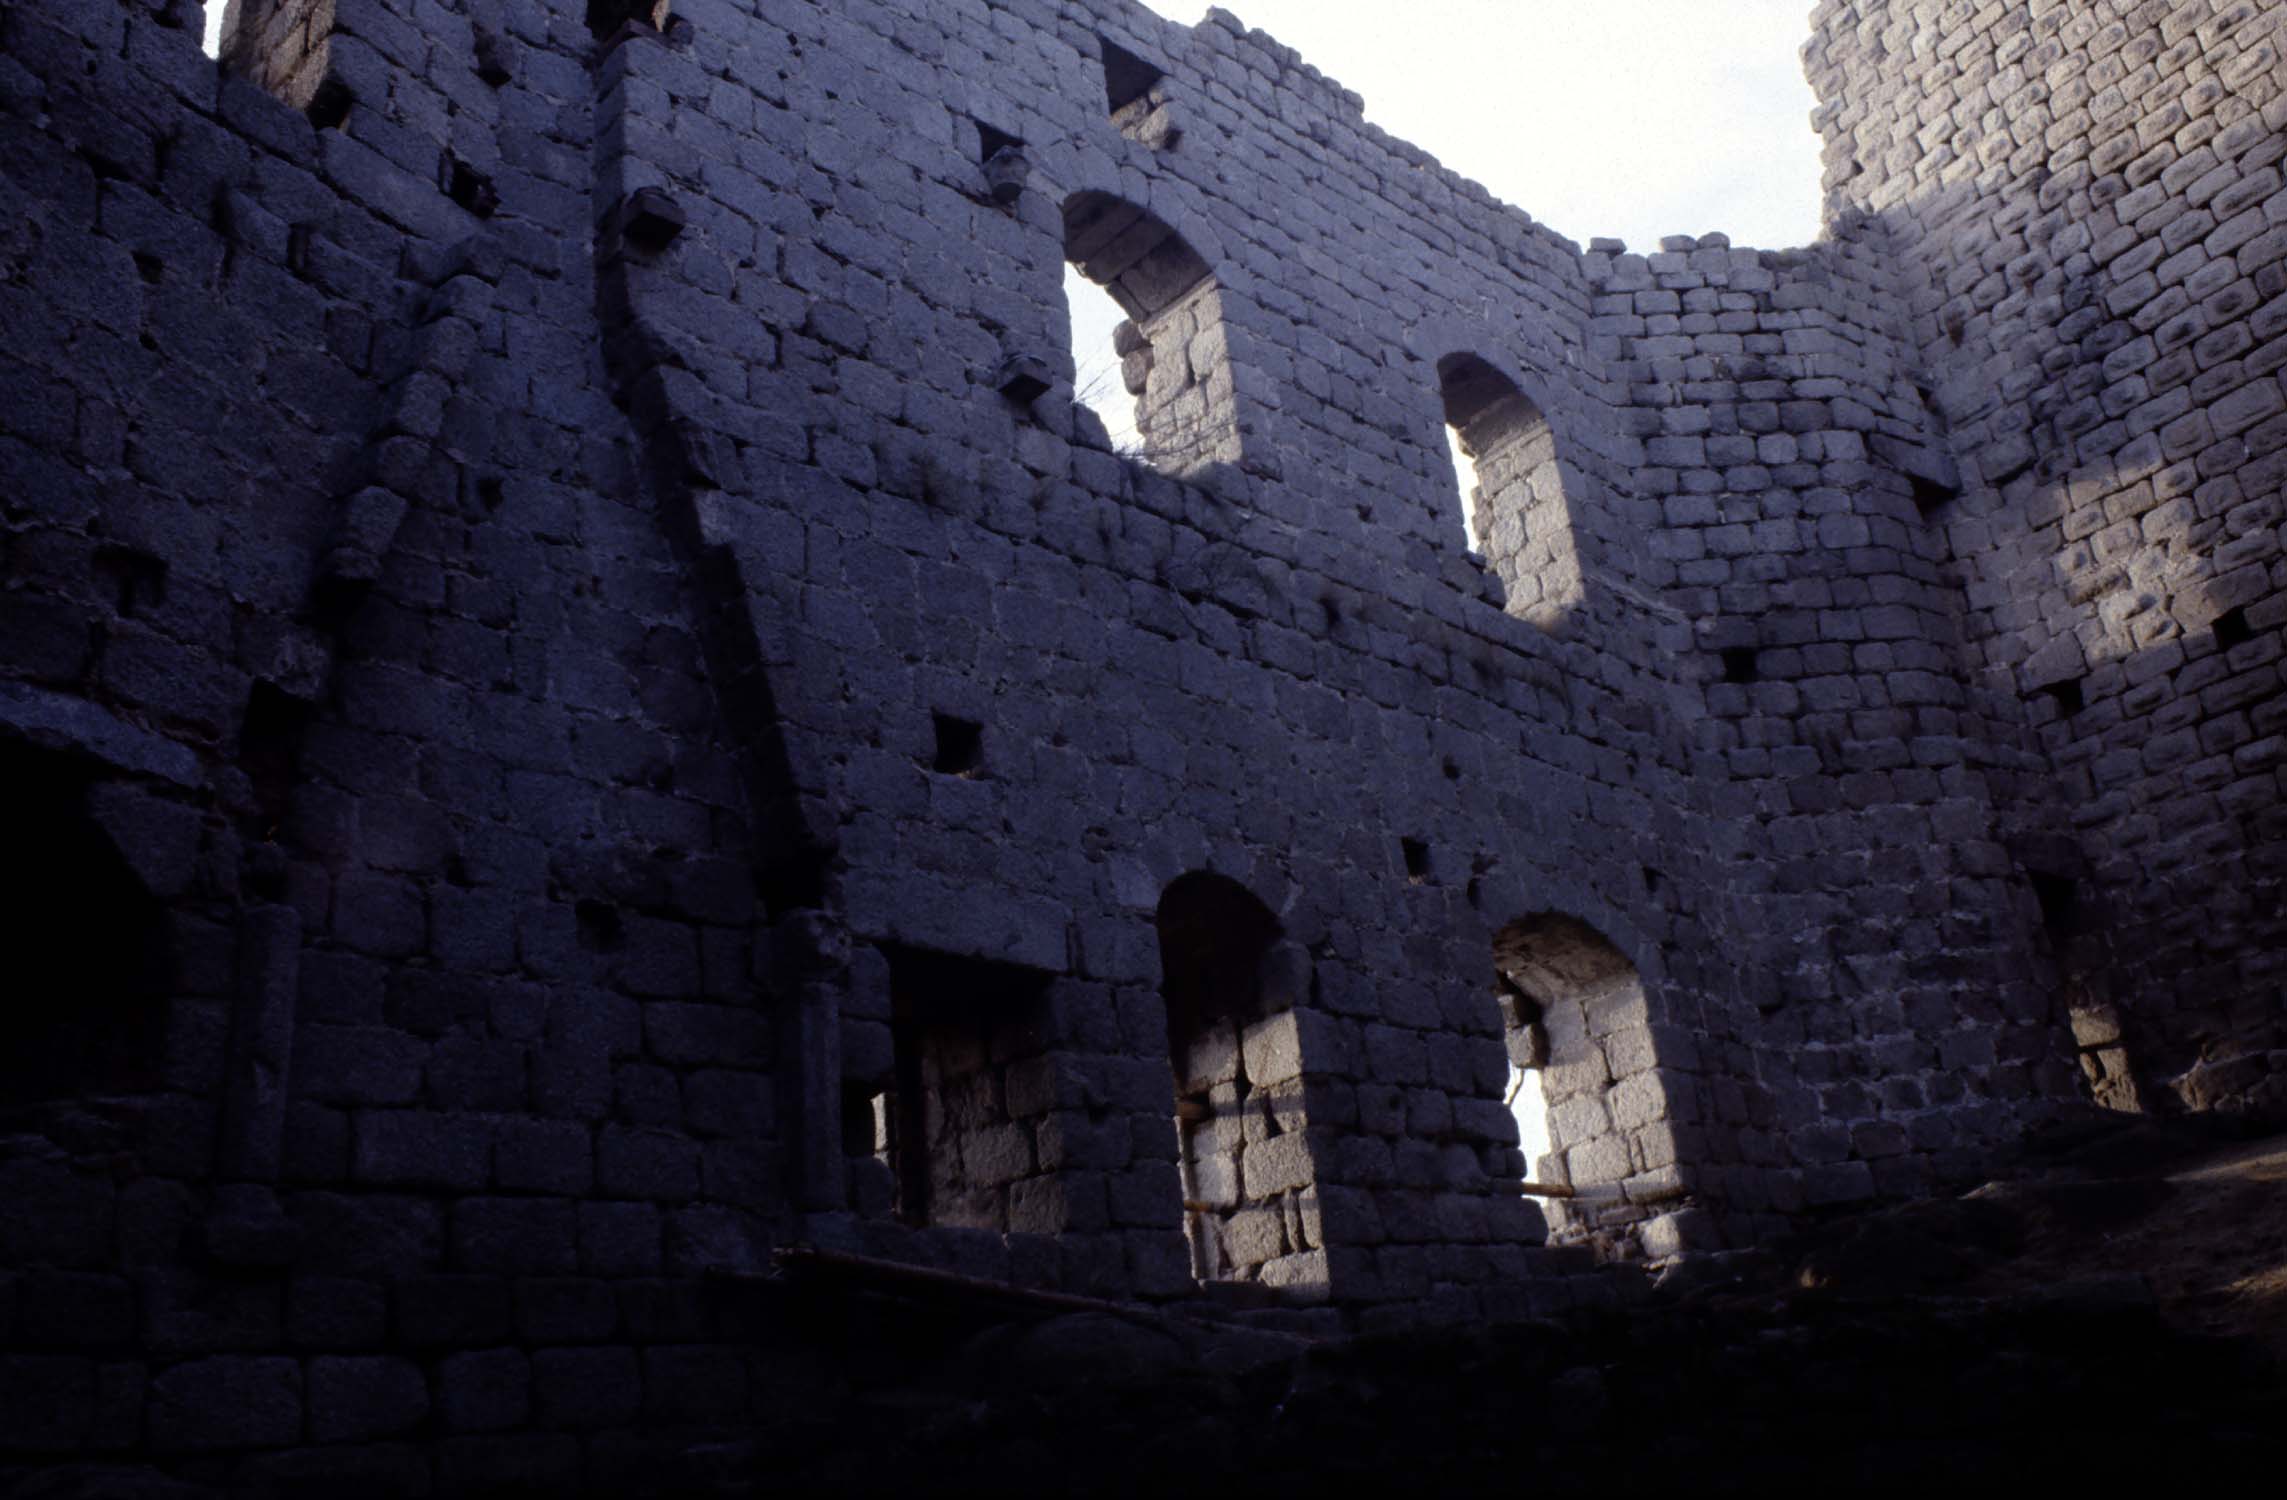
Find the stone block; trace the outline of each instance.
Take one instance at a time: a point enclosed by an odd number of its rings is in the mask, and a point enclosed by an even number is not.
[[[400,1357],[318,1357],[309,1362],[307,1377],[309,1438],[320,1443],[361,1441],[409,1432],[425,1420],[429,1410],[428,1384],[419,1365]]]
[[[439,1363],[437,1374],[437,1413],[448,1431],[492,1431],[522,1426],[529,1418],[531,1407],[531,1366],[529,1356],[517,1349],[499,1349],[449,1355]]]
[[[299,1361],[284,1358],[221,1356],[187,1361],[162,1371],[152,1381],[148,1415],[149,1442],[156,1453],[169,1454],[223,1449],[285,1446],[300,1440],[303,1422],[302,1370]]]
[[[636,1352],[625,1348],[546,1349],[532,1356],[534,1420],[543,1426],[589,1430],[631,1424],[641,1409],[643,1385]]]

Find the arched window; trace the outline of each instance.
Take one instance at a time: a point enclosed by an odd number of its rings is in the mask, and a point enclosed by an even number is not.
[[[1537,1114],[1545,1119],[1546,1147],[1537,1161],[1527,1159],[1528,1175],[1541,1182],[1567,1187],[1577,1196],[1548,1200],[1552,1232],[1562,1241],[1616,1236],[1652,1214],[1645,1182],[1630,1183],[1675,1158],[1665,1085],[1655,1070],[1648,1007],[1640,975],[1622,952],[1587,924],[1560,914],[1543,914],[1514,921],[1495,935],[1496,986],[1510,1035],[1512,1084],[1541,1093],[1540,1110],[1519,1109],[1521,1128]]]
[[[1462,490],[1463,532],[1473,550],[1483,552],[1506,587],[1511,612],[1550,627],[1582,599],[1582,581],[1566,491],[1566,480],[1550,427],[1540,410],[1513,381],[1475,354],[1454,354],[1437,364],[1445,418],[1451,433]]]
[[[1081,278],[1106,292],[1124,318],[1110,332],[1119,384],[1133,400],[1132,422],[1115,408],[1104,420],[1117,445],[1131,431],[1135,456],[1178,476],[1215,463],[1235,463],[1241,458],[1235,388],[1220,296],[1209,266],[1178,234],[1148,212],[1108,194],[1077,193],[1065,206],[1066,256]],[[1103,319],[1091,315],[1086,299],[1074,297],[1075,345],[1087,333],[1092,346],[1104,338]],[[1075,348],[1080,372],[1109,367],[1098,348]],[[1119,399],[1107,389],[1091,393],[1083,382],[1079,394],[1101,412]]]
[[[1157,917],[1172,1066],[1186,1229],[1196,1277],[1202,1281],[1251,1281],[1274,1287],[1324,1283],[1324,1267],[1314,1195],[1314,1168],[1304,1134],[1303,1073],[1294,1005],[1302,979],[1295,950],[1280,942],[1280,927],[1272,913],[1245,888],[1225,877],[1196,873],[1178,878],[1164,891]]]

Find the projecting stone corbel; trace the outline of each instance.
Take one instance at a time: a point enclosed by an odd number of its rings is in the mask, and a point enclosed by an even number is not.
[[[620,211],[621,235],[627,243],[654,253],[663,249],[677,238],[687,226],[687,215],[678,202],[661,188],[643,187],[635,190],[623,200]]]

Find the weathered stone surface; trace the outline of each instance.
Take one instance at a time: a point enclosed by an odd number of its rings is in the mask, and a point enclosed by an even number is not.
[[[9,941],[39,979],[0,1051],[0,1445],[12,1452],[250,1453],[249,1485],[371,1470],[448,1491],[602,1483],[659,1429],[738,1424],[789,1384],[706,1299],[785,1239],[1098,1297],[1224,1297],[1300,1331],[1385,1330],[1612,1303],[1587,1247],[1624,1262],[1755,1247],[1832,1207],[1926,1196],[2085,1094],[2245,1112],[2281,1108],[2281,491],[2287,480],[2287,52],[2272,8],[2182,0],[2127,7],[1824,0],[1806,56],[1828,149],[1829,236],[1786,252],[1699,234],[1582,249],[1364,122],[1361,102],[1225,12],[1180,27],[1127,0],[794,0],[757,6],[243,0],[215,64],[179,5],[60,0],[0,17],[0,150],[20,212],[0,236],[0,764],[21,826],[60,832],[17,862]],[[1132,449],[1075,397],[1060,280],[1071,265],[1117,300]],[[1522,1161],[1508,1060],[1549,1107],[1546,1157]],[[1075,1327],[1042,1334],[1048,1363],[1156,1344]],[[1579,1190],[1536,1207],[1527,1173]]]

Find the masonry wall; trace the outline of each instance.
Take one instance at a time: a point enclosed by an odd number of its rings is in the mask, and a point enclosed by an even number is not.
[[[1942,459],[1896,328],[1903,317],[1875,229],[1854,223],[1813,249],[1779,254],[1732,248],[1722,235],[1674,240],[1649,257],[1601,241],[1586,258],[1602,332],[1617,343],[1648,462],[1633,478],[1667,523],[1650,545],[1671,570],[1678,667],[1704,696],[1705,715],[1692,732],[1693,782],[1723,817],[1713,865],[1699,876],[1713,892],[1711,965],[1726,951],[1749,954],[1697,1029],[1702,1054],[1729,1055],[1719,1108],[1742,1125],[1732,1211],[1826,1205],[1921,1191],[1966,1169],[2020,1129],[2019,1102],[2068,1094],[2073,1085],[2051,993],[2033,967],[2021,889],[2009,881],[1981,768],[1991,755],[1952,670],[1959,610],[1913,498],[1912,473]],[[1757,1165],[1788,1166],[1775,1202]]]
[[[1995,787],[2012,860],[2050,883],[2049,949],[2099,1073],[2126,1063],[2155,1105],[2273,1110],[2281,1048],[2280,684],[2282,444],[2287,444],[2287,393],[2280,388],[2287,211],[2279,174],[2287,79],[2275,6],[2192,3],[1824,4],[1805,59],[1822,95],[1830,216],[1871,215],[1887,234],[1909,311],[1908,339],[1960,464],[1960,494],[1933,510],[1947,573],[1964,592],[1963,672],[1978,712],[1998,727]]]
[[[2077,1091],[2057,962],[2006,838],[2042,768],[2022,722],[1958,670],[1984,637],[1916,500],[1953,457],[1891,225],[1868,216],[1808,252],[1576,246],[1364,123],[1358,100],[1223,12],[1187,29],[1120,1],[679,0],[664,31],[605,6],[376,0],[242,8],[218,68],[170,7],[76,0],[4,17],[4,172],[29,211],[0,240],[10,330],[0,727],[95,847],[75,889],[137,881],[163,934],[163,1067],[10,1101],[0,1178],[24,1212],[0,1240],[5,1463],[137,1450],[207,1478],[389,1476],[400,1489],[619,1482],[714,1434],[800,1427],[799,1341],[734,1315],[776,1246],[800,1243],[1328,1334],[1597,1306],[1632,1284],[1596,1267],[1765,1241],[1809,1212],[1923,1191],[1976,1170]],[[1267,946],[1241,1051],[1277,1112],[1260,1120],[1277,1253],[1203,1287],[1189,1250],[1162,941],[1171,890],[1242,891]],[[1071,402],[1062,267],[1070,256],[1135,299],[1166,411],[1214,440],[1139,463]],[[1470,357],[1546,421],[1562,502],[1517,496],[1495,565],[1465,551],[1440,369]],[[1497,968],[1545,993],[1566,1124],[1543,1178],[1581,1177],[1558,1244],[1522,1195]],[[937,1091],[930,1183],[957,1210],[902,1213],[870,1105],[901,1077]],[[1523,560],[1563,556],[1562,590],[1508,589]],[[1159,76],[1117,115],[1106,63]],[[1074,246],[1112,199],[1133,211],[1117,237]],[[983,1010],[929,1011],[944,984],[983,996]]]
[[[538,7],[521,12],[514,102],[474,75],[460,15],[425,11],[426,33],[338,7],[400,70],[325,131],[199,55],[196,28],[139,5],[12,7],[6,15],[7,263],[5,705],[11,738],[68,767],[109,840],[158,903],[169,960],[157,1078],[95,1081],[7,1101],[0,1441],[12,1469],[101,1455],[152,1454],[194,1476],[260,1486],[348,1479],[392,1493],[612,1477],[644,1461],[629,1435],[643,1423],[735,1420],[750,1411],[750,1362],[700,1310],[700,1268],[758,1266],[778,1207],[770,1022],[754,979],[768,952],[740,760],[704,675],[692,576],[640,502],[630,429],[605,394],[583,221],[589,174],[585,28]],[[135,936],[100,912],[18,939],[82,954]],[[486,218],[449,196],[442,139],[494,185]],[[71,993],[25,997],[70,1015]],[[8,794],[56,795],[54,777]]]

